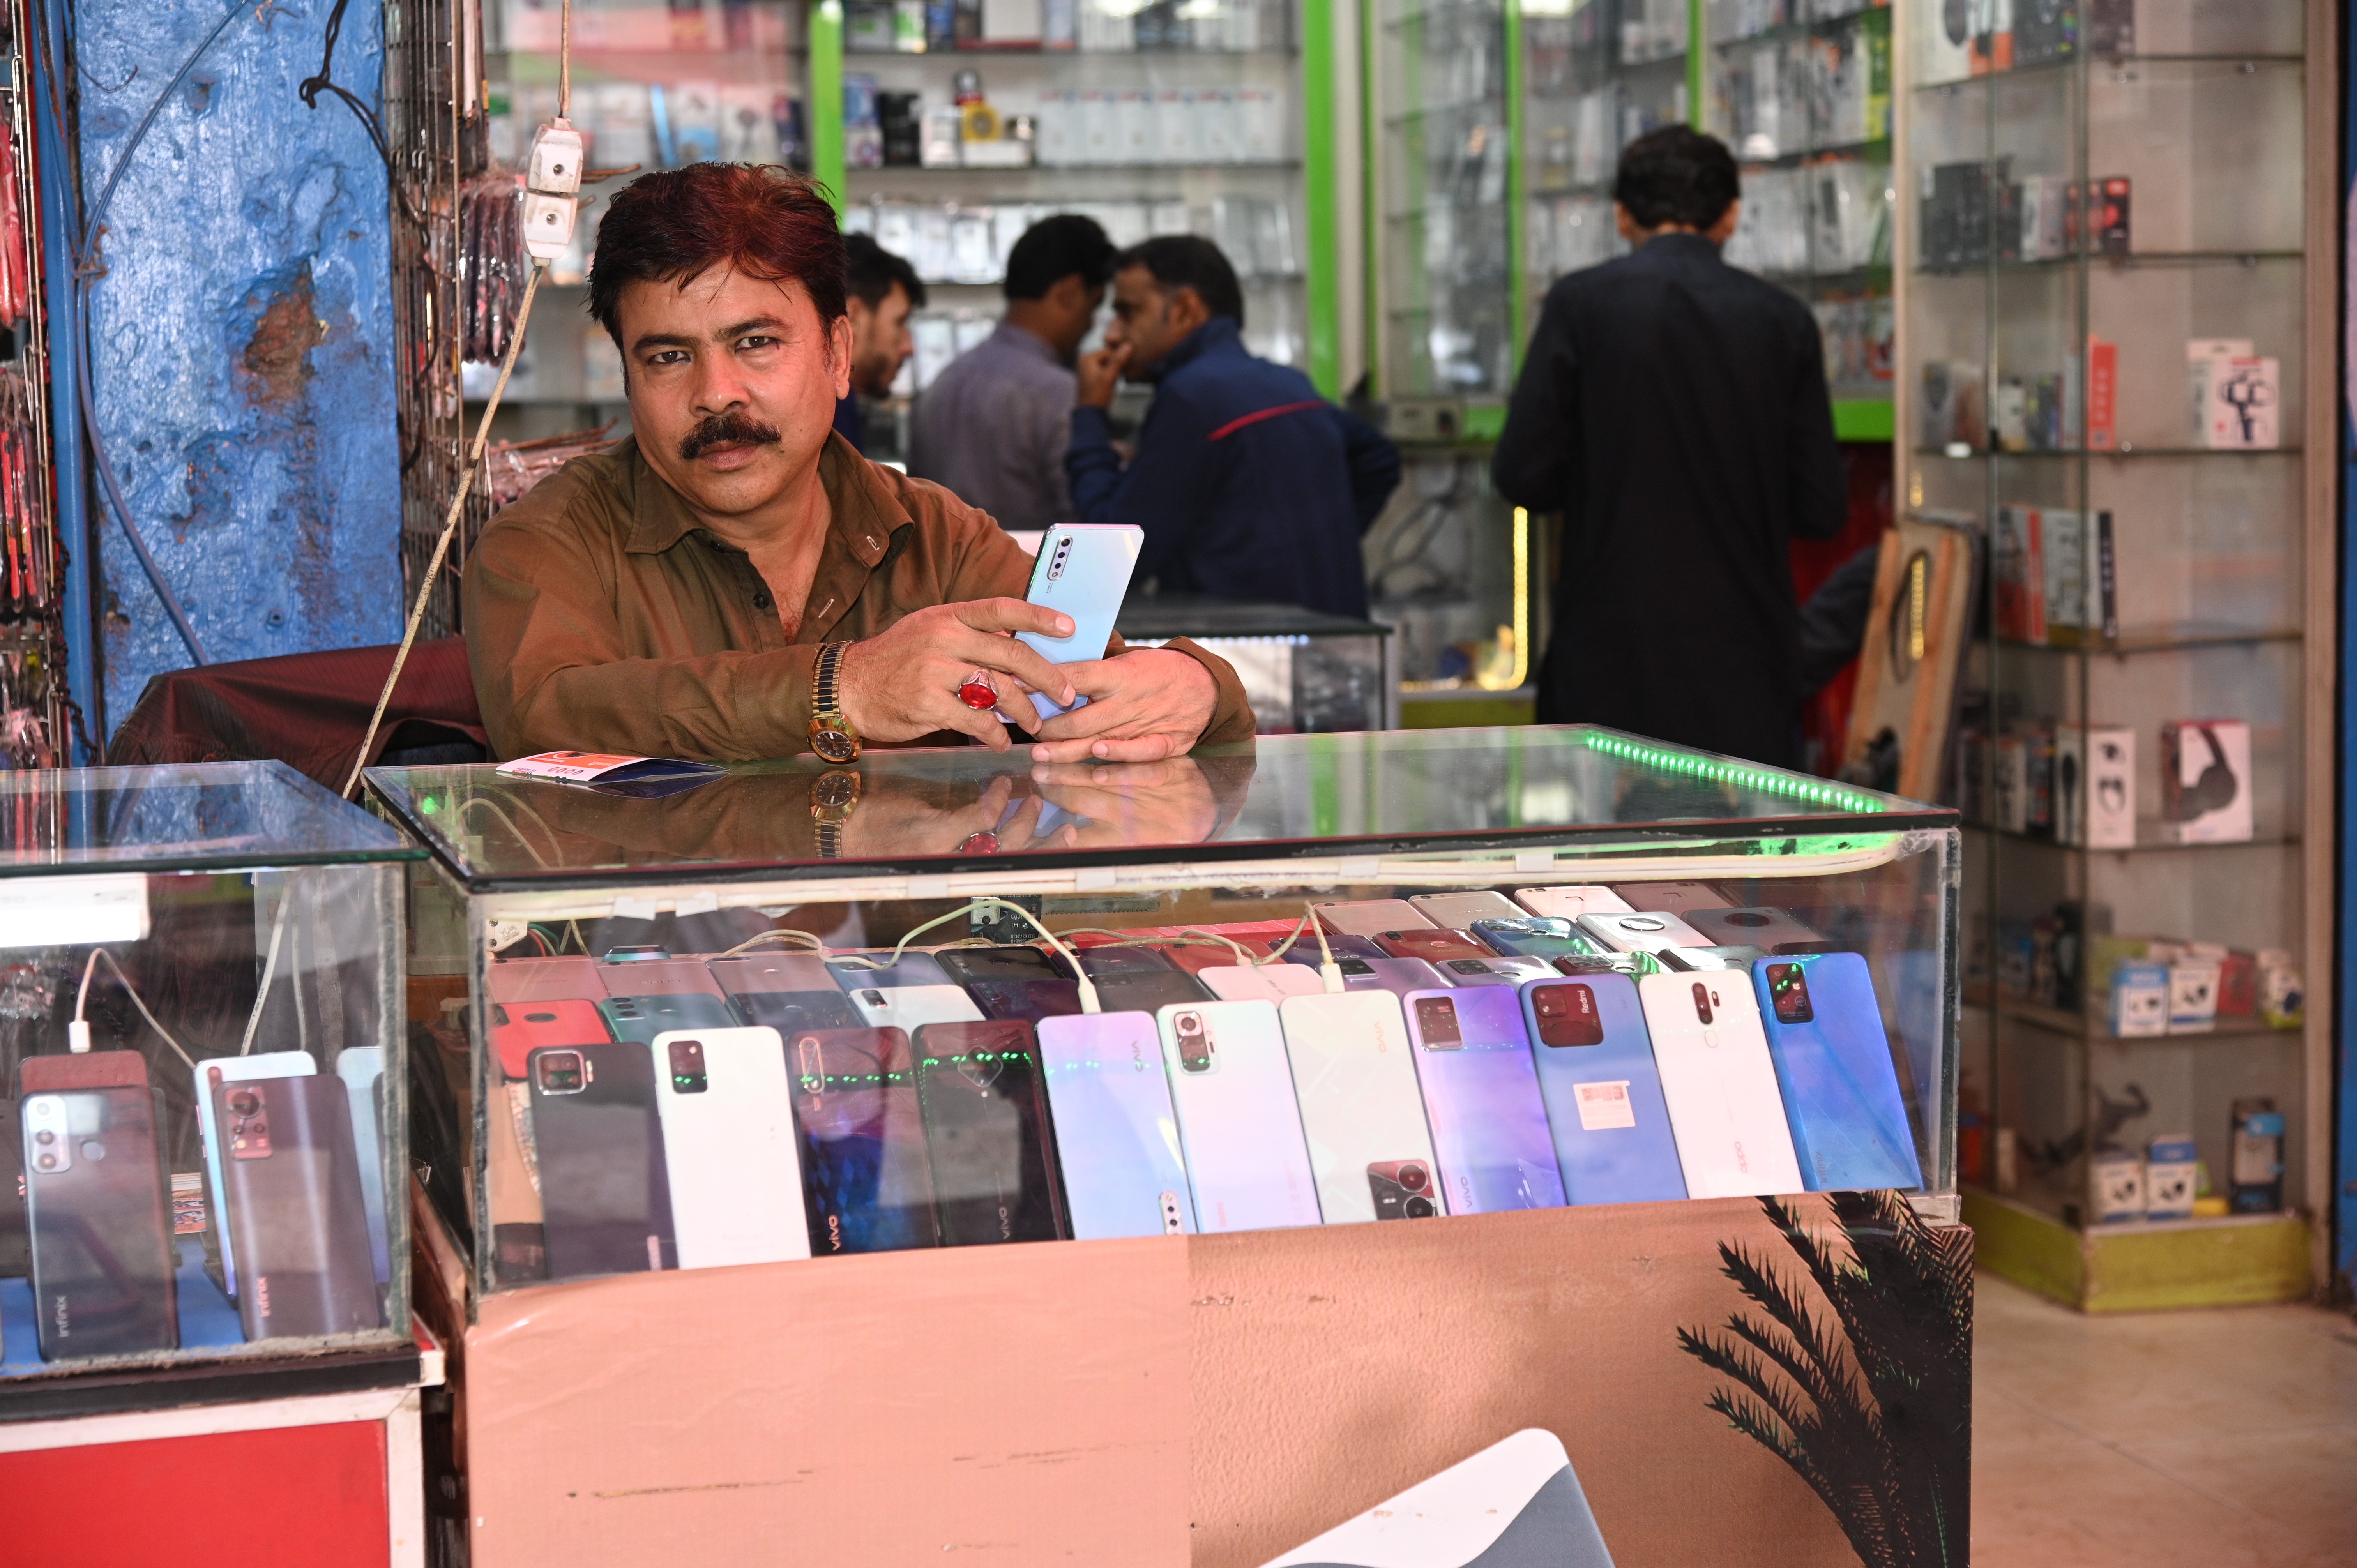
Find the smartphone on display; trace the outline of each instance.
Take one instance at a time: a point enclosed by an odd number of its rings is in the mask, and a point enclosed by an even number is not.
[[[1768,908],[1690,910],[1684,918],[1714,945],[1755,947],[1773,955],[1823,954],[1837,950],[1837,944],[1784,910]]]
[[[1803,1180],[1810,1191],[1920,1188],[1922,1172],[1882,1015],[1866,959],[1854,951],[1767,959],[1751,971],[1787,1121]]]
[[[1805,1190],[1749,976],[1731,973],[1661,973],[1641,977],[1637,985],[1689,1197],[1696,1197],[1785,1195]]]
[[[1108,1011],[1156,1012],[1167,1005],[1217,1000],[1211,992],[1194,976],[1178,968],[1165,955],[1146,947],[1101,947],[1082,950],[1077,956],[1097,991],[1102,1007]]]
[[[1285,961],[1312,965],[1321,964],[1329,952],[1336,961],[1352,957],[1374,961],[1389,957],[1371,938],[1327,930],[1321,945],[1319,930],[1311,929],[1304,931],[1287,946],[1286,936],[1258,939],[1257,951],[1273,956],[1283,947]]]
[[[1521,995],[1538,1080],[1568,1202],[1574,1206],[1677,1199],[1687,1196],[1674,1136],[1635,983],[1624,974],[1601,974],[1586,978],[1540,981],[1523,987]]]
[[[1277,1010],[1265,1001],[1211,1002],[1162,1007],[1157,1021],[1199,1224],[1205,1232],[1317,1225],[1320,1213]]]
[[[1415,992],[1405,998],[1405,1010],[1448,1211],[1454,1215],[1563,1206],[1566,1202],[1516,990],[1478,988],[1459,991]]]
[[[1466,929],[1475,918],[1515,918],[1524,912],[1512,901],[1495,891],[1469,892],[1413,896],[1406,901],[1432,924],[1444,929]]]
[[[1735,971],[1748,973],[1755,961],[1768,955],[1760,948],[1746,946],[1713,946],[1699,948],[1663,948],[1652,955],[1665,969],[1676,972],[1717,972]]]
[[[503,959],[486,966],[486,988],[490,1000],[506,1004],[539,1001],[581,1000],[594,1002],[607,995],[597,961],[586,956]]]
[[[1034,1024],[1046,1017],[1081,1012],[1078,985],[1062,961],[1032,946],[1016,946],[945,950],[938,956],[942,968],[953,983],[963,987],[985,1019],[1013,1019]]]
[[[1350,901],[1313,904],[1318,919],[1329,931],[1372,938],[1380,933],[1430,926],[1434,924],[1405,899]]]
[[[1388,957],[1418,959],[1437,964],[1450,958],[1480,959],[1492,956],[1490,950],[1461,930],[1425,928],[1402,930],[1388,930],[1376,934],[1372,939]]]
[[[1263,1000],[1280,1004],[1286,998],[1322,993],[1325,983],[1319,970],[1289,963],[1278,962],[1244,966],[1233,965],[1209,967],[1195,972],[1197,979],[1221,1001]]]
[[[1045,1018],[1036,1027],[1072,1236],[1082,1240],[1193,1233],[1197,1226],[1156,1018],[1138,1011]]]
[[[1475,920],[1469,929],[1474,937],[1498,954],[1550,960],[1562,956],[1593,956],[1605,950],[1601,943],[1581,931],[1572,918],[1557,917],[1527,917]]]
[[[1337,965],[1347,991],[1382,991],[1402,997],[1414,991],[1446,987],[1450,983],[1432,965],[1419,959],[1363,958],[1338,958]]]
[[[531,1126],[540,1178],[548,1278],[559,1280],[604,1273],[657,1271],[679,1266],[651,1044],[626,1039],[609,1045],[537,1048],[530,1058]]]
[[[1551,977],[1556,972],[1550,964],[1537,959],[1491,957],[1479,958],[1455,958],[1435,963],[1446,984],[1455,987],[1483,986],[1517,986],[1533,979]]]
[[[1435,1154],[1399,999],[1381,991],[1297,996],[1281,1003],[1278,1014],[1323,1220],[1326,1224],[1432,1217],[1443,1212]]]
[[[824,961],[838,988],[848,993],[863,989],[950,985],[953,983],[932,952],[904,950],[898,961],[880,968],[870,968],[862,963],[850,963],[839,958]],[[879,961],[889,957],[891,950],[887,948],[859,956]]]
[[[706,970],[720,987],[739,1024],[774,1028],[782,1035],[802,1028],[858,1027],[860,1019],[823,960],[813,954],[784,952],[757,952],[709,960]]]
[[[597,1002],[569,999],[511,1003],[492,1002],[488,1004],[489,1035],[503,1075],[510,1080],[522,1082],[527,1074],[530,1051],[540,1047],[603,1044],[614,1038]]]
[[[785,1050],[800,1144],[811,1251],[816,1256],[930,1248],[941,1243],[909,1037],[899,1027],[872,1027],[845,1030],[811,1030],[787,1038]]]
[[[614,1040],[648,1047],[661,1032],[683,1029],[710,1029],[734,1026],[737,1021],[725,1000],[716,993],[692,992],[610,996],[597,1005]]]
[[[383,1326],[347,1089],[339,1079],[320,1076],[232,1080],[212,1065],[207,1078],[223,1142],[229,1229],[237,1236],[243,1286],[237,1298],[241,1322],[247,1340],[357,1332]]]
[[[236,1266],[234,1224],[227,1210],[224,1159],[221,1154],[210,1074],[217,1070],[224,1082],[317,1075],[317,1063],[307,1052],[298,1050],[243,1056],[199,1058],[192,1074],[192,1088],[211,1202],[211,1213],[222,1291],[233,1300],[239,1295],[239,1277]]]
[[[1579,925],[1609,950],[1655,952],[1669,947],[1703,947],[1711,945],[1703,936],[1674,913],[1644,911],[1640,912],[1591,914],[1580,918]]]
[[[1633,910],[1683,914],[1690,910],[1729,908],[1733,901],[1717,887],[1699,882],[1642,882],[1616,885],[1614,888]]]
[[[380,1285],[390,1282],[390,1244],[387,1233],[382,1128],[384,1119],[382,1098],[383,1052],[380,1047],[347,1047],[336,1057],[335,1074],[347,1091],[355,1153],[358,1160],[374,1277]]]
[[[965,992],[955,985],[932,986],[865,987],[847,992],[848,1000],[862,1024],[869,1027],[896,1027],[908,1032],[926,1024],[982,1021],[984,1015]]]
[[[0,1093],[0,1279],[26,1277],[29,1270],[29,1247],[25,1227],[24,1197],[23,1144],[17,1100]]]
[[[657,1106],[678,1263],[682,1269],[809,1258],[810,1241],[784,1047],[778,1031],[767,1026],[662,1033],[652,1042]]]
[[[1015,637],[1055,665],[1091,661],[1103,659],[1143,542],[1143,531],[1135,526],[1056,524],[1043,533],[1025,597],[1028,603],[1060,611],[1071,618],[1075,628],[1071,636],[1060,639],[1025,630]],[[1031,700],[1041,719],[1052,718],[1067,711],[1035,692]],[[1078,696],[1072,707],[1086,705],[1086,696]]]
[[[1517,889],[1512,899],[1531,915],[1573,920],[1587,913],[1629,912],[1632,908],[1619,893],[1600,885]]]
[[[20,1106],[26,1208],[39,1353],[48,1360],[178,1348],[175,1256],[151,1092],[146,1087],[123,1087],[30,1094]]]
[[[917,1029],[914,1039],[916,1080],[942,1245],[952,1246],[1059,1240],[1071,1237],[1055,1162],[1041,1061],[1031,1025],[1018,1020],[933,1024]]]
[[[609,998],[637,997],[653,994],[697,994],[720,999],[724,994],[704,960],[675,958],[656,950],[648,950],[644,957],[616,957],[630,950],[617,950],[597,964],[595,971],[604,995]]]

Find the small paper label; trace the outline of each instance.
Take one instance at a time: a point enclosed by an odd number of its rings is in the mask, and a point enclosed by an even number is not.
[[[1555,851],[1548,849],[1533,851],[1518,851],[1514,856],[1515,869],[1519,872],[1545,872],[1553,870],[1555,858]]]
[[[1574,1084],[1579,1119],[1583,1129],[1590,1132],[1636,1127],[1632,1106],[1628,1091],[1629,1079]]]
[[[516,759],[500,765],[497,771],[503,775],[587,782],[619,768],[652,759],[645,757],[570,751],[555,751]]]

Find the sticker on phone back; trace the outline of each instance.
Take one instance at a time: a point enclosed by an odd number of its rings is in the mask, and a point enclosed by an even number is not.
[[[1636,1122],[1628,1091],[1629,1079],[1574,1084],[1577,1111],[1583,1130],[1590,1132],[1635,1128]]]

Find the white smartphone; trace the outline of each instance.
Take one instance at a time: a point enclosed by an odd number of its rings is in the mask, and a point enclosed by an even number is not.
[[[1313,906],[1320,923],[1330,932],[1368,937],[1396,930],[1427,928],[1435,924],[1404,899],[1318,903]]]
[[[927,1024],[983,1021],[984,1015],[964,991],[955,985],[856,986],[845,992],[865,1026],[899,1027],[912,1034],[917,1027]]]
[[[1631,908],[1641,911],[1682,913],[1693,909],[1732,908],[1731,901],[1717,888],[1700,882],[1648,882],[1616,885],[1616,889]]]
[[[1277,1011],[1265,1000],[1166,1004],[1157,1015],[1199,1227],[1205,1233],[1316,1225],[1321,1218]]]
[[[307,1052],[299,1050],[244,1056],[199,1058],[193,1071],[193,1085],[211,1202],[210,1216],[216,1237],[224,1292],[233,1299],[238,1294],[233,1243],[227,1208],[224,1168],[208,1071],[218,1068],[224,1082],[311,1076],[317,1075],[317,1063]]]
[[[1579,917],[1579,926],[1615,952],[1658,952],[1666,948],[1698,948],[1711,945],[1707,938],[1675,915],[1668,912],[1635,911],[1624,913],[1596,912]]]
[[[1211,966],[1196,972],[1196,977],[1222,1001],[1262,1000],[1279,1004],[1286,998],[1321,993],[1325,988],[1319,970],[1308,966],[1280,961],[1250,966],[1225,965]]]
[[[1143,530],[1134,525],[1056,525],[1047,530],[1041,540],[1025,597],[1027,603],[1060,611],[1071,618],[1075,628],[1071,637],[1057,639],[1028,631],[1016,633],[1017,639],[1056,665],[1103,659],[1143,542]],[[1030,699],[1041,718],[1052,718],[1067,711],[1035,692]],[[1085,706],[1088,697],[1080,694],[1071,706]]]
[[[1610,887],[1599,886],[1519,888],[1512,897],[1530,914],[1572,919],[1592,912],[1627,912],[1632,907]]]
[[[1803,1191],[1803,1179],[1750,977],[1724,972],[1653,974],[1639,978],[1638,989],[1688,1195],[1692,1197],[1784,1195]]]
[[[1501,894],[1486,891],[1413,896],[1406,901],[1435,926],[1468,931],[1476,918],[1519,918],[1524,912]]]
[[[812,1255],[784,1047],[778,1030],[764,1026],[662,1032],[652,1042],[656,1097],[679,1267],[689,1268],[802,1259]]]
[[[390,1282],[390,1250],[387,1233],[378,1090],[383,1069],[382,1047],[354,1047],[344,1048],[336,1058],[335,1070],[348,1092],[375,1277],[380,1285]]]
[[[1445,1211],[1425,1109],[1399,999],[1388,991],[1292,996],[1279,1005],[1280,1022],[1325,1224],[1433,1217]]]

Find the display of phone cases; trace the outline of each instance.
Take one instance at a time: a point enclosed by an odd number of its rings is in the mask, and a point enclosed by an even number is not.
[[[1770,954],[1806,954],[1836,951],[1836,944],[1785,910],[1769,908],[1695,909],[1685,916],[1688,924],[1704,934],[1709,946],[1751,946]]]
[[[1384,991],[1295,996],[1279,1004],[1279,1019],[1323,1220],[1329,1224],[1434,1216],[1443,1211],[1437,1163],[1399,1000]]]
[[[487,991],[491,1001],[511,1004],[523,1002],[576,1000],[595,1002],[607,994],[596,960],[584,956],[506,959],[489,964],[485,972]]]
[[[1699,882],[1646,882],[1614,885],[1614,889],[1632,910],[1642,912],[1665,912],[1681,914],[1693,909],[1729,908],[1731,901],[1717,887]]]
[[[510,1003],[491,1002],[488,1006],[489,1036],[503,1075],[511,1081],[522,1081],[526,1075],[531,1050],[543,1047],[602,1044],[614,1037],[597,1002],[575,999]]]
[[[1556,972],[1549,962],[1535,959],[1489,956],[1482,958],[1455,958],[1437,962],[1435,966],[1446,984],[1456,987],[1508,985],[1516,986],[1534,979],[1551,977]]]
[[[1667,947],[1703,947],[1711,945],[1708,940],[1673,912],[1641,911],[1627,913],[1599,913],[1580,917],[1581,927],[1609,950],[1656,952]]]
[[[693,1268],[806,1258],[812,1255],[784,1048],[779,1031],[767,1026],[662,1033],[652,1043],[656,1101],[679,1268]]]
[[[1449,1213],[1468,1214],[1564,1206],[1566,1198],[1516,989],[1477,988],[1459,991],[1417,991],[1405,997],[1405,1010]]]
[[[1513,919],[1524,913],[1512,901],[1493,891],[1412,896],[1407,902],[1435,927],[1462,930],[1469,929],[1473,920],[1486,918]]]
[[[863,987],[845,993],[863,1025],[871,1027],[897,1027],[908,1032],[926,1024],[981,1021],[984,1015],[962,988],[945,984],[936,986]]]
[[[1082,1240],[1192,1233],[1197,1228],[1157,1019],[1142,1012],[1111,1012],[1045,1018],[1036,1027],[1072,1235]]]
[[[1514,900],[1533,915],[1573,920],[1587,913],[1628,912],[1632,907],[1619,893],[1601,885],[1518,889],[1513,896]]]
[[[382,1098],[383,1052],[381,1047],[347,1047],[336,1058],[335,1073],[347,1090],[354,1147],[359,1165],[374,1279],[381,1286],[390,1282],[390,1244],[387,1231],[382,1129],[383,1115]]]
[[[1130,525],[1057,524],[1049,528],[1041,537],[1025,601],[1070,616],[1075,629],[1062,639],[1027,630],[1014,635],[1053,664],[1066,664],[1103,660],[1144,541],[1143,530]],[[1030,699],[1041,718],[1051,718],[1068,711],[1036,692]],[[1071,706],[1084,706],[1088,699],[1082,694]]]
[[[1541,981],[1523,987],[1521,997],[1537,1076],[1567,1199],[1573,1205],[1682,1199],[1687,1195],[1670,1119],[1635,983],[1625,974],[1600,974],[1583,978]]]
[[[940,1237],[910,1043],[906,1032],[894,1026],[811,1031],[789,1037],[786,1046],[795,1121],[801,1140],[806,1212],[812,1251],[818,1256],[934,1247]]]
[[[1031,1025],[1018,1020],[930,1024],[916,1030],[913,1042],[916,1081],[942,1245],[953,1246],[1062,1239],[1070,1235],[1054,1156],[1042,1067]]]
[[[527,1078],[532,1103],[531,1128],[540,1176],[548,1276],[554,1279],[677,1267],[673,1224],[650,1044],[626,1040],[602,1046],[544,1048],[532,1052]]]
[[[1311,995],[1324,992],[1324,978],[1318,970],[1295,964],[1279,962],[1243,966],[1215,966],[1196,971],[1196,978],[1221,1001],[1265,1000],[1278,1004],[1289,997]]]
[[[1593,956],[1605,950],[1602,943],[1581,931],[1571,918],[1523,916],[1510,918],[1477,919],[1469,929],[1474,937],[1495,952],[1508,956],[1523,956],[1547,960],[1564,956]]]
[[[190,1078],[207,1172],[222,1290],[233,1300],[239,1295],[239,1278],[236,1267],[234,1227],[227,1213],[224,1171],[210,1074],[216,1068],[225,1082],[317,1075],[317,1063],[309,1054],[300,1050],[199,1059]]]
[[[368,1236],[368,1218],[352,1130],[350,1091],[339,1079],[319,1076],[231,1079],[217,1062],[207,1064],[207,1085],[221,1142],[227,1231],[236,1237],[242,1271],[237,1306],[248,1340],[355,1332],[383,1326]]]
[[[1035,1024],[1045,1017],[1077,1013],[1081,1011],[1078,985],[1061,961],[1030,946],[943,950],[938,960],[952,981],[963,988],[985,1019],[1017,1019]]]
[[[1209,1002],[1161,1007],[1157,1020],[1200,1228],[1209,1232],[1319,1224],[1316,1189],[1276,1008],[1265,1001]]]
[[[1770,1055],[1800,1170],[1809,1191],[1921,1187],[1921,1171],[1881,1012],[1865,957],[1851,951],[1762,961],[1751,971]]]
[[[140,1086],[28,1095],[20,1108],[27,1216],[39,1352],[47,1359],[168,1349],[178,1347],[175,1260],[151,1092]]]
[[[1430,926],[1434,923],[1412,905],[1402,899],[1319,903],[1313,906],[1319,921],[1329,931],[1372,938],[1380,933]]]
[[[1723,975],[1665,973],[1644,976],[1636,982],[1690,1197],[1779,1195],[1805,1191],[1749,976],[1729,972]]]
[[[1435,928],[1382,931],[1372,938],[1388,957],[1423,960],[1437,965],[1448,959],[1480,959],[1491,956],[1489,949],[1462,931]]]
[[[933,953],[904,950],[899,960],[882,968],[866,967],[867,959],[880,963],[890,956],[888,950],[860,955],[862,962],[851,962],[840,957],[824,961],[838,987],[847,993],[859,989],[946,985],[953,983]]]
[[[758,952],[710,959],[707,969],[742,1024],[775,1028],[782,1035],[804,1028],[858,1027],[860,1020],[823,961],[813,953]]]

